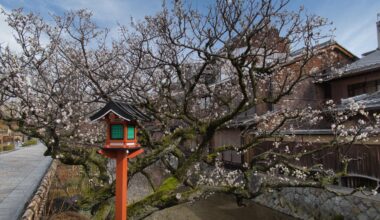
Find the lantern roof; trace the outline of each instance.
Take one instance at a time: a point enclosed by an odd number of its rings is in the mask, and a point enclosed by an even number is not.
[[[109,101],[105,106],[93,114],[90,118],[91,121],[95,121],[102,118],[108,114],[112,112],[125,120],[130,121],[140,120],[141,121],[147,121],[151,119],[149,117],[134,106],[126,102],[118,101]]]

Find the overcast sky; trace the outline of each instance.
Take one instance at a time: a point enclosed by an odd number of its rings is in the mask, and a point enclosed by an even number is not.
[[[377,17],[377,13],[380,13],[380,0],[292,0],[288,8],[295,9],[303,4],[308,12],[319,15],[326,18],[333,22],[336,29],[335,36],[335,40],[347,49],[359,57],[363,53],[377,48],[376,23]],[[42,17],[49,17],[49,14],[61,15],[67,10],[80,9],[85,8],[93,11],[94,18],[100,26],[110,28],[116,36],[118,24],[129,24],[131,16],[135,19],[141,19],[146,15],[151,15],[160,10],[162,0],[0,0],[0,7],[6,10],[22,7],[27,11],[31,11],[39,13]],[[12,39],[11,29],[7,27],[4,21],[4,17],[0,16],[0,43],[4,43],[8,44],[12,47],[16,44]],[[215,0],[193,0],[193,6],[201,9],[207,4],[212,4]]]

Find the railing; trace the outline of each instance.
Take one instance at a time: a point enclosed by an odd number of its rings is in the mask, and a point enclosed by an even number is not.
[[[349,174],[340,178],[339,182],[339,186],[342,186],[351,188],[366,187],[370,189],[374,189],[375,190],[380,191],[380,179],[374,177],[358,174],[350,173],[352,174]]]

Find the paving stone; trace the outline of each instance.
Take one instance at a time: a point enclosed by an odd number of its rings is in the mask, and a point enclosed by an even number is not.
[[[22,148],[18,150],[2,154],[0,154],[0,220],[7,220],[18,219],[22,213],[27,202],[33,195],[45,173],[51,163],[52,159],[49,157],[44,157],[43,154],[47,148],[41,144],[38,145]]]

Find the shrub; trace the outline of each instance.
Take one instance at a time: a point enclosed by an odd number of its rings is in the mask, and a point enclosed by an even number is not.
[[[4,151],[8,151],[16,149],[15,148],[14,144],[7,144],[9,145],[4,145],[2,146],[3,150]]]
[[[31,139],[26,141],[22,144],[22,148],[23,147],[29,146],[37,144],[37,139]]]

